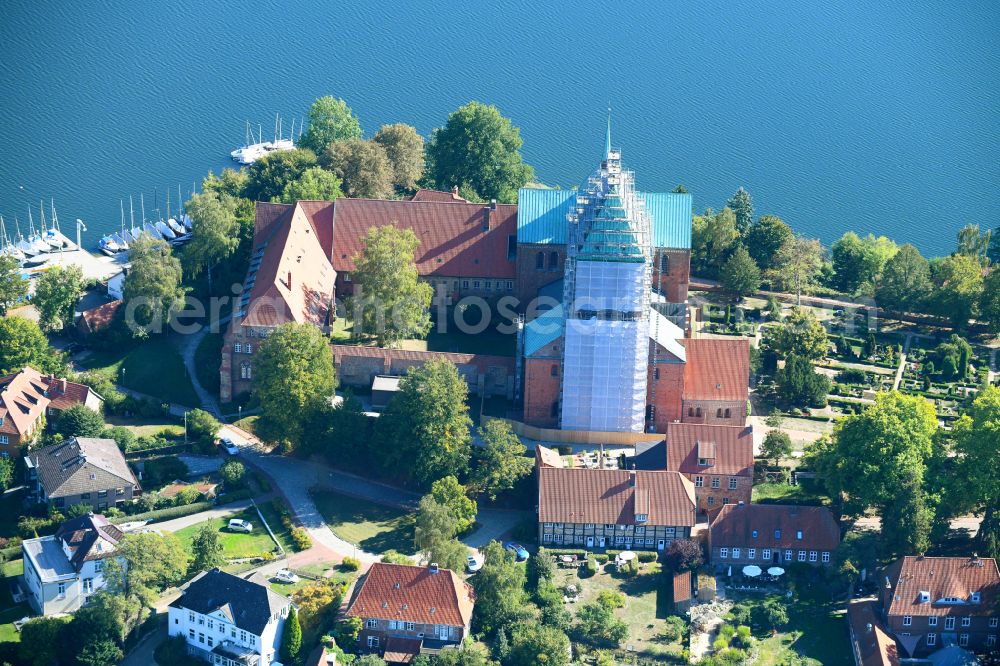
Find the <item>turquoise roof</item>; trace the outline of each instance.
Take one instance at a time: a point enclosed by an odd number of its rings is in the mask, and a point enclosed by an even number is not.
[[[536,318],[526,324],[524,330],[524,357],[530,357],[542,348],[561,337],[564,333],[565,319],[563,306],[561,304],[541,314]]]
[[[578,192],[569,190],[521,188],[518,198],[518,243],[566,244],[568,224],[567,216]],[[690,194],[667,193],[642,193],[652,225],[654,247],[691,249],[692,200]]]

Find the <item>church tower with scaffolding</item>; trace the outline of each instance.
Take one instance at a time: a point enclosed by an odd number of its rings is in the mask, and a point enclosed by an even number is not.
[[[568,216],[567,254],[564,272],[565,342],[561,394],[561,425],[562,429],[613,432],[643,432],[645,428],[649,358],[651,281],[653,257],[650,219],[643,200],[635,190],[633,173],[622,168],[620,150],[612,147],[609,117],[605,158],[579,191]]]

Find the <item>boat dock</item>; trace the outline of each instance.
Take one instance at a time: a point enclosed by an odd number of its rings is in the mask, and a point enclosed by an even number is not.
[[[38,275],[55,266],[80,266],[85,280],[95,280],[103,282],[122,271],[125,261],[125,256],[108,257],[96,255],[80,248],[59,232],[56,232],[58,238],[64,242],[64,249],[50,252],[45,255],[46,260],[39,265],[21,269],[23,273],[32,277]]]

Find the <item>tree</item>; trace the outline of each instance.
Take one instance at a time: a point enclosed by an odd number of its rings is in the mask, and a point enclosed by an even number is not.
[[[137,442],[137,438],[133,431],[126,427],[122,426],[114,426],[104,430],[100,437],[114,439],[119,449],[124,453],[128,452],[134,449]],[[106,394],[98,392],[106,399]]]
[[[774,597],[768,597],[763,603],[753,609],[752,614],[754,618],[754,623],[770,630],[776,630],[788,624],[789,618],[786,606],[780,598]]]
[[[801,305],[801,294],[808,291],[814,285],[822,263],[822,249],[818,240],[810,239],[798,235],[787,238],[774,257],[774,267],[771,272],[771,278],[781,289],[793,289],[797,296],[797,305]]]
[[[483,550],[484,563],[481,569],[471,581],[476,594],[476,603],[473,613],[473,622],[477,630],[491,636],[500,630],[513,624],[523,613],[525,601],[524,585],[525,581],[525,571],[517,562],[514,554],[505,550],[499,542],[491,541]]]
[[[772,215],[762,215],[750,228],[745,238],[744,243],[750,255],[761,269],[768,270],[776,267],[775,257],[783,245],[793,237],[792,229],[780,218]]]
[[[281,202],[291,204],[301,200],[333,201],[343,196],[341,188],[342,182],[336,174],[319,167],[313,167],[305,170],[297,179],[287,183],[280,198]]]
[[[457,532],[455,522],[449,507],[429,494],[420,500],[415,529],[415,544],[421,551],[427,561],[437,563],[442,567],[460,571],[464,568],[467,549],[454,538]]]
[[[794,355],[814,360],[826,357],[829,345],[826,330],[811,312],[795,307],[786,318],[782,325],[764,328],[762,344],[764,348],[782,357],[787,357]]]
[[[131,268],[126,275],[123,286],[123,298],[126,308],[127,324],[134,334],[145,332],[159,332],[183,306],[185,290],[182,286],[182,268],[179,260],[172,255],[170,245],[165,241],[144,236],[130,243],[130,256]]]
[[[606,597],[584,605],[577,611],[577,631],[582,635],[608,641],[617,644],[627,639],[629,632],[628,624],[614,615],[615,606]]]
[[[192,558],[189,568],[188,574],[192,576],[203,571],[209,570],[222,565],[226,562],[222,555],[223,546],[219,539],[218,530],[211,525],[205,524],[199,529],[194,538],[191,545]]]
[[[274,440],[284,439],[295,444],[300,444],[304,419],[332,398],[337,384],[328,340],[319,329],[309,324],[287,323],[275,329],[260,346],[254,361],[254,391],[261,403],[262,415],[258,425],[265,437]]]
[[[751,198],[748,192],[741,186],[726,204],[726,207],[732,210],[736,219],[736,226],[737,230],[741,236],[746,236],[750,230],[753,222],[754,212]]]
[[[182,255],[184,265],[190,277],[196,277],[204,270],[207,275],[209,292],[212,293],[212,268],[232,255],[240,243],[239,224],[237,217],[238,200],[231,196],[210,190],[199,194],[194,194],[185,204],[185,212],[191,217],[193,224],[191,239],[184,247]]]
[[[82,404],[78,403],[68,408],[60,413],[56,422],[55,430],[66,438],[73,437],[99,437],[104,433],[105,425],[103,418],[100,414]]]
[[[968,412],[955,423],[953,431],[954,437],[955,469],[950,478],[946,492],[947,504],[952,515],[961,515],[972,512],[983,517],[977,537],[982,553],[989,557],[1000,557],[1000,467],[997,463],[997,443],[1000,439],[1000,388],[988,387],[979,393]]]
[[[896,556],[902,556],[915,553],[920,554],[925,553],[931,544],[930,535],[934,512],[926,502],[921,469],[914,466],[905,469],[902,473],[901,484],[896,490],[895,496],[885,505],[881,517],[881,541],[884,552]]]
[[[289,151],[278,151],[272,152],[258,159],[247,168],[247,179],[243,196],[253,201],[279,201],[289,183],[299,180],[305,171],[317,165],[317,153],[307,149],[297,149]]]
[[[101,639],[99,640],[86,640],[83,648],[77,656],[77,662],[83,666],[114,666],[120,663],[125,655],[115,642],[108,639]]]
[[[434,130],[427,148],[426,174],[438,189],[449,190],[455,185],[471,189],[480,200],[495,199],[504,203],[516,203],[518,190],[534,177],[533,168],[524,164],[520,152],[523,143],[519,131],[508,118],[503,117],[495,106],[472,101],[450,114],[444,127]]]
[[[48,341],[36,322],[21,317],[12,315],[0,318],[0,376],[18,372],[26,366],[30,366],[44,373],[60,373],[64,371],[65,364],[61,356],[49,347]]]
[[[555,628],[534,624],[525,623],[515,627],[512,633],[509,657],[504,661],[505,666],[537,666],[541,664],[548,666],[567,666],[570,662],[570,645],[569,640],[565,633]]]
[[[853,232],[847,232],[831,247],[834,271],[833,287],[843,292],[853,293],[866,283],[874,284],[888,261],[898,251],[895,243],[884,237],[876,237],[869,235],[863,239]]]
[[[198,448],[204,451],[210,450],[214,443],[217,435],[221,427],[221,423],[210,413],[201,409],[195,409],[188,412],[186,419],[187,434],[188,438],[198,446]]]
[[[31,300],[40,315],[39,322],[44,331],[61,331],[67,323],[72,323],[74,307],[84,293],[84,286],[82,270],[79,266],[70,266],[66,267],[57,265],[49,268],[36,281],[35,291]]]
[[[358,121],[353,115],[351,109],[344,100],[330,96],[325,96],[316,99],[311,106],[309,113],[309,128],[301,137],[299,141],[300,146],[311,149],[315,154],[321,154],[332,142],[361,138],[362,130]]]
[[[187,572],[187,554],[181,544],[173,534],[142,533],[132,532],[126,534],[116,547],[120,557],[107,559],[105,563],[105,578],[110,592],[121,595],[129,602],[129,608],[136,614],[126,617],[126,626],[137,627],[142,618],[143,610],[153,608],[163,590],[181,583]]]
[[[988,229],[981,232],[978,224],[967,224],[957,233],[957,253],[972,258],[982,265],[988,265],[990,261],[988,255],[988,251],[991,244],[992,232]]]
[[[457,649],[443,650],[438,656],[435,663],[439,666],[491,666],[491,662],[489,658],[489,654],[485,647],[480,644],[471,642],[467,642]]]
[[[969,361],[973,354],[973,350],[970,344],[957,334],[952,334],[947,340],[940,343],[934,350],[930,356],[941,370],[943,378],[947,380],[963,379],[969,374]]]
[[[378,656],[373,654],[369,654],[358,657],[353,663],[353,666],[386,666],[386,662]]]
[[[288,661],[294,662],[301,648],[302,640],[302,632],[297,613],[296,608],[292,605],[285,623],[280,646],[282,656]]]
[[[970,319],[976,316],[984,285],[981,268],[978,262],[971,258],[963,255],[953,255],[944,259],[936,266],[932,276],[934,288],[929,301],[933,313],[949,319],[956,328],[962,329],[967,326]]]
[[[227,491],[231,489],[238,488],[244,483],[245,471],[245,466],[240,462],[236,460],[228,460],[220,469],[220,475],[224,482]]]
[[[987,257],[992,264],[1000,264],[1000,226],[998,226],[991,234],[990,242],[987,251]]]
[[[21,271],[19,263],[14,257],[4,254],[0,254],[0,316],[6,316],[9,309],[27,297],[29,282],[21,277]]]
[[[82,502],[70,505],[65,511],[65,519],[71,519],[85,516],[93,512],[93,505],[87,502]]]
[[[695,541],[688,539],[676,539],[671,542],[666,551],[664,556],[664,560],[667,567],[671,572],[692,571],[697,569],[703,562],[702,550],[700,545]]]
[[[0,492],[6,491],[10,487],[14,477],[14,464],[9,457],[0,458]]]
[[[413,127],[405,124],[382,125],[373,138],[374,142],[382,146],[385,150],[393,169],[393,185],[403,190],[412,190],[416,188],[417,182],[422,175],[424,166],[424,140]]]
[[[23,663],[33,666],[50,666],[57,662],[57,650],[69,619],[65,617],[47,617],[43,616],[34,618],[23,625],[20,632],[20,653]]]
[[[778,394],[788,404],[800,407],[822,407],[826,405],[826,398],[831,388],[831,382],[829,378],[816,372],[811,360],[794,354],[786,359],[785,365],[775,373],[775,383]]]
[[[454,475],[448,475],[432,483],[430,494],[437,502],[445,506],[448,510],[454,523],[456,533],[460,534],[466,531],[474,525],[476,516],[478,510],[476,501],[468,497],[466,490]]]
[[[512,430],[508,422],[497,419],[492,419],[479,429],[479,434],[483,441],[483,446],[476,448],[473,455],[475,460],[471,472],[471,483],[480,492],[494,501],[499,493],[512,489],[523,478],[530,474],[533,467],[531,459],[525,457],[526,447]]]
[[[985,280],[979,309],[980,311],[980,317],[990,328],[994,333],[1000,333],[1000,260]]]
[[[737,230],[735,216],[732,210],[726,208],[717,214],[707,209],[702,216],[694,215],[692,222],[692,244],[691,267],[692,273],[709,278],[716,277],[723,264],[735,248],[739,239],[739,234]]]
[[[904,244],[899,250],[886,264],[876,290],[876,297],[881,307],[899,312],[917,312],[923,305],[931,291],[930,272],[930,264],[912,244]]]
[[[385,463],[389,469],[413,479],[421,487],[427,488],[434,480],[446,475],[460,475],[467,468],[470,457],[470,429],[472,424],[466,402],[468,387],[453,364],[446,360],[432,360],[419,367],[411,369],[401,380],[399,390],[376,423],[376,443],[385,453]]]
[[[309,583],[292,595],[293,600],[298,607],[298,617],[306,643],[311,645],[312,637],[321,629],[330,625],[334,621],[345,590],[344,584],[324,579]],[[352,640],[356,639],[358,632],[362,625],[358,622],[351,625]]]
[[[741,244],[723,266],[720,275],[720,279],[722,286],[739,300],[746,296],[755,292],[759,289],[761,281],[761,274],[757,265],[746,249]]]
[[[355,198],[384,199],[391,197],[393,193],[393,166],[383,145],[370,141],[364,141],[360,139],[350,139],[332,143],[323,154],[323,165],[341,179],[343,190],[347,196]]]
[[[771,430],[765,437],[761,445],[761,457],[767,459],[773,459],[775,467],[779,465],[782,458],[788,458],[792,452],[792,444],[790,436],[786,433],[779,430]]]
[[[368,232],[363,250],[354,257],[355,308],[354,321],[362,325],[363,331],[375,335],[380,346],[393,345],[406,338],[426,336],[431,326],[429,308],[433,295],[433,287],[420,280],[414,257],[420,243],[413,231],[387,225],[372,227]]]

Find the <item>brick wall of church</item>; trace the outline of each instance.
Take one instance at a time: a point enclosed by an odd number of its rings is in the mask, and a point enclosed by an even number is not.
[[[647,404],[654,406],[654,424],[655,432],[660,433],[666,432],[667,424],[681,419],[682,400],[684,385],[684,364],[679,362],[671,363],[661,363],[650,364],[647,382]]]
[[[551,428],[559,427],[559,410],[552,407],[558,403],[560,397],[561,383],[560,379],[561,367],[559,358],[527,358],[524,365],[525,380],[524,389],[524,422],[538,427]]]
[[[681,303],[687,300],[690,277],[690,250],[658,248],[654,260],[654,270],[652,276],[652,283],[654,290],[661,292],[670,303]],[[668,270],[663,273],[659,272],[664,268]]]
[[[526,307],[537,295],[540,288],[563,278],[566,254],[566,246],[554,244],[519,244],[517,249],[516,270],[517,278],[515,290],[520,303],[518,310],[523,313]]]

